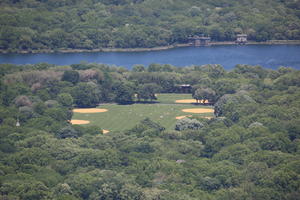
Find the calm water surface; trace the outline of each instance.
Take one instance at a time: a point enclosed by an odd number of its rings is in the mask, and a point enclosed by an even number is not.
[[[33,64],[43,62],[60,65],[68,65],[85,61],[91,63],[102,63],[112,65],[123,66],[130,69],[134,64],[142,64],[146,66],[152,63],[169,64],[176,66],[184,66],[210,64],[221,64],[226,69],[231,69],[237,64],[259,65],[270,68],[276,69],[280,66],[287,66],[300,69],[300,45],[247,45],[243,46],[233,45],[226,45],[222,46],[198,47],[185,47],[159,51],[133,52],[98,52],[76,53],[50,53],[28,54],[0,54],[0,63],[29,64]]]

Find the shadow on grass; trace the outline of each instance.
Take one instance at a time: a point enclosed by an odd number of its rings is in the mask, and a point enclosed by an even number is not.
[[[161,102],[153,101],[133,101],[131,102],[126,102],[118,103],[118,105],[126,105],[141,104],[158,104]]]

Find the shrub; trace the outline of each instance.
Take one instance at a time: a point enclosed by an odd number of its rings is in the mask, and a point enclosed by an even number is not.
[[[181,131],[184,130],[188,129],[197,130],[205,126],[202,123],[195,119],[184,118],[179,120],[178,120],[175,126],[175,130]]]

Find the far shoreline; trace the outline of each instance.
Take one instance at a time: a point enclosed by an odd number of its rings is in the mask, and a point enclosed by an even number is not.
[[[176,44],[172,45],[155,47],[149,48],[110,48],[88,49],[59,49],[55,50],[51,49],[31,50],[24,50],[13,52],[11,52],[7,50],[0,49],[0,54],[11,54],[9,53],[16,54],[28,54],[33,53],[31,54],[44,53],[74,53],[95,52],[136,52],[155,51],[159,51],[177,48],[193,46],[193,45],[186,43],[184,44]],[[246,45],[300,45],[300,40],[271,40],[263,42],[248,41]],[[209,46],[226,45],[239,45],[234,41],[226,41],[218,42],[212,41]]]

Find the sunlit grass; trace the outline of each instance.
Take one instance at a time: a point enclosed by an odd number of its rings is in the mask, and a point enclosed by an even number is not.
[[[168,130],[174,129],[175,124],[177,120],[176,117],[181,116],[187,114],[187,113],[182,112],[182,109],[197,108],[211,108],[210,106],[206,106],[190,104],[174,104],[175,100],[182,99],[191,98],[191,94],[158,94],[158,103],[148,104],[134,104],[128,105],[108,104],[104,104],[98,107],[100,108],[107,109],[107,112],[97,113],[74,113],[73,119],[87,120],[91,122],[87,125],[95,125],[110,131],[110,132],[126,130],[131,128],[135,126],[138,122],[147,117],[151,119],[156,122],[158,122]],[[214,115],[211,113],[205,113],[201,114],[191,114],[195,116],[211,117]]]

